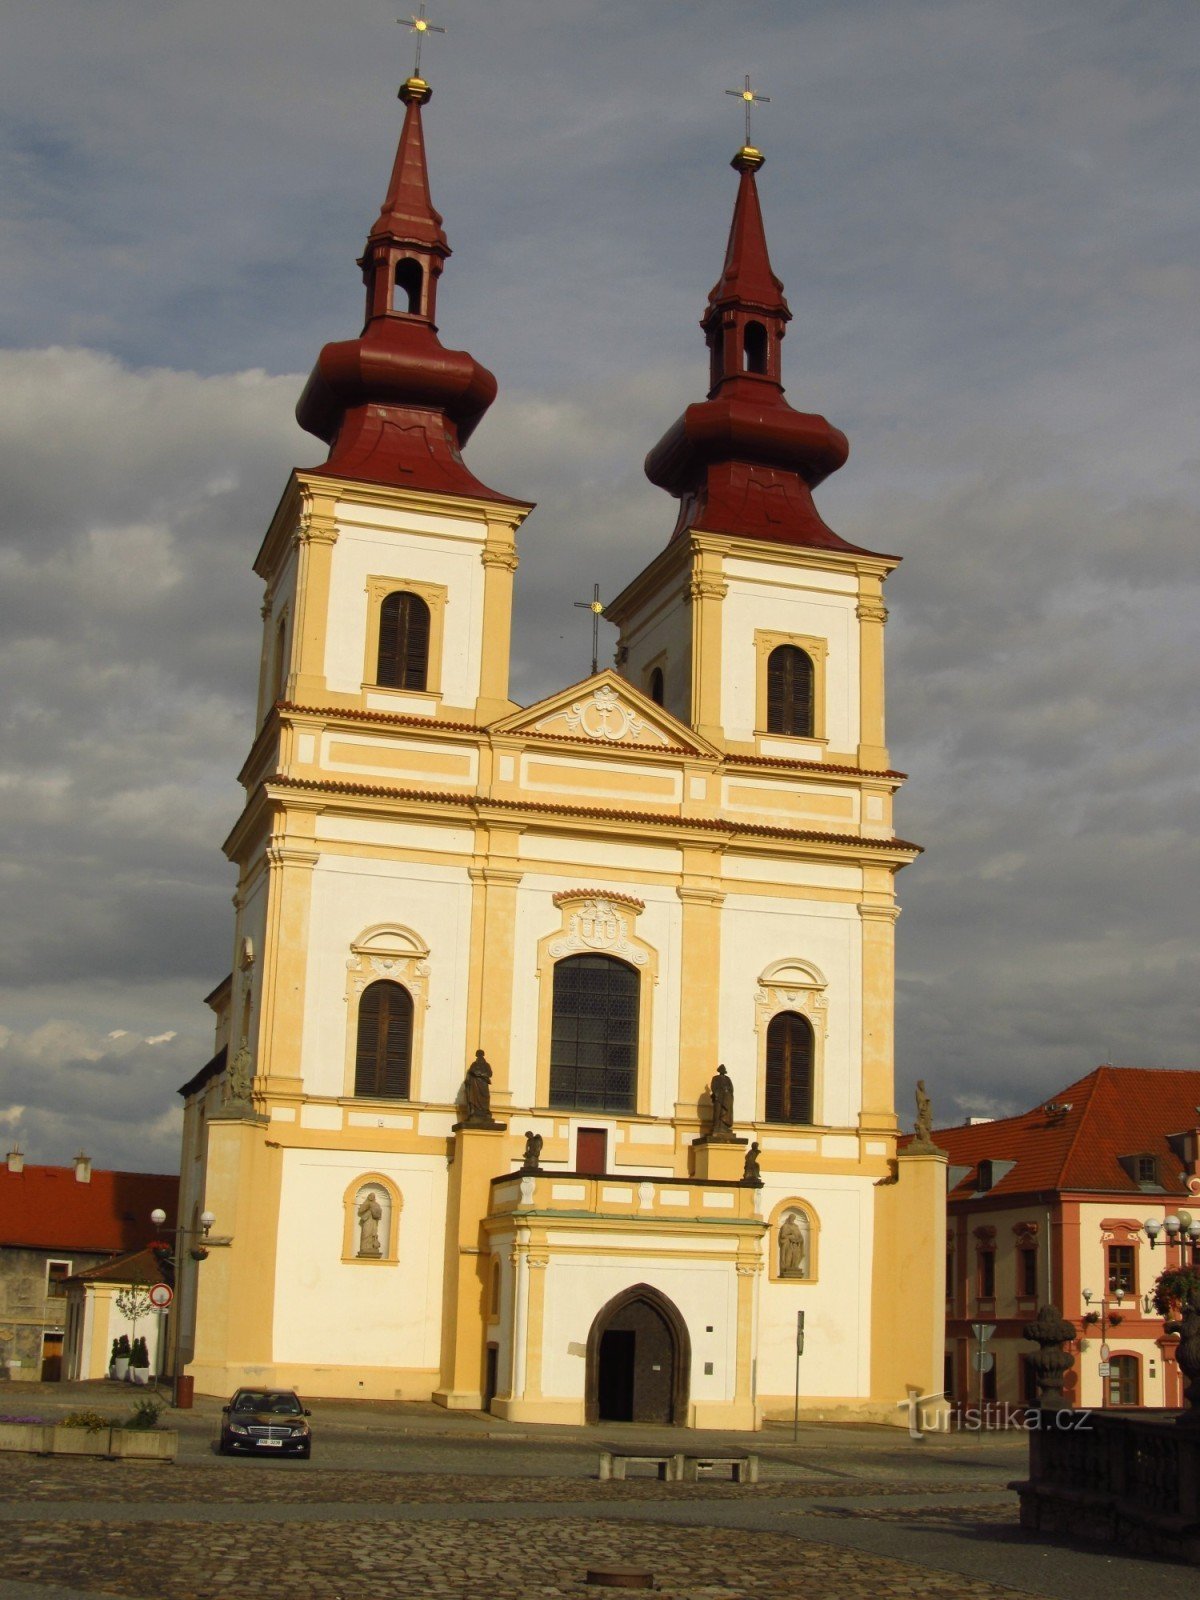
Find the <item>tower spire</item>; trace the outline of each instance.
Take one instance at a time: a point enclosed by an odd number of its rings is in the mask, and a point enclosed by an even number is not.
[[[438,338],[435,317],[438,280],[451,251],[429,186],[421,112],[433,94],[428,83],[414,74],[398,90],[406,109],[387,192],[358,262],[366,289],[366,321],[359,337],[324,346],[295,411],[300,425],[331,445],[327,462],[316,470],[338,476],[490,499],[505,499],[475,478],[462,460],[461,450],[496,396],[495,377],[466,352],[445,349]]]
[[[823,523],[812,500],[812,490],[848,459],[847,438],[822,416],[794,411],[783,395],[780,349],[791,314],[779,279],[771,268],[756,178],[766,158],[747,141],[730,162],[740,177],[721,275],[710,293],[701,323],[710,352],[710,387],[706,400],[690,406],[647,456],[645,469],[650,480],[681,500],[674,538],[693,530],[820,548],[855,550]]]

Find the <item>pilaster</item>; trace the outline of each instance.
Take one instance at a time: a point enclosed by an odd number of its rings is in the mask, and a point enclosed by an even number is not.
[[[482,1224],[489,1208],[491,1179],[508,1169],[509,1141],[506,1127],[484,1128],[464,1125],[457,1128],[449,1179],[442,1335],[441,1381],[431,1398],[448,1409],[482,1410],[483,1400],[488,1291],[487,1261]]]
[[[506,715],[515,708],[508,695],[510,665],[513,582],[518,560],[515,545],[516,522],[489,516],[487,538],[480,555],[484,570],[484,585],[480,684],[475,717],[481,726]]]
[[[258,1094],[294,1093],[301,1082],[307,964],[313,871],[320,856],[314,841],[317,807],[289,806],[265,852],[269,876],[264,944],[263,983],[254,1085]]]
[[[690,723],[699,734],[720,748],[724,747],[722,696],[722,604],[729,590],[722,574],[723,566],[720,550],[701,547],[694,550],[692,574],[686,593],[692,610],[691,693]]]
[[[310,490],[306,495],[305,506],[296,535],[298,551],[292,672],[289,677],[287,692],[289,700],[301,702],[307,699],[319,704],[326,698],[325,654],[330,602],[330,585],[333,549],[339,538],[335,515],[336,502],[332,494],[318,494]]]
[[[900,912],[894,902],[892,878],[886,870],[869,868],[864,871],[870,898],[860,903],[862,987],[862,1072],[859,1132],[895,1132],[897,1124],[894,1106],[894,1026],[895,924]]]
[[[719,888],[721,857],[720,849],[695,847],[684,851],[684,882],[675,890],[682,904],[680,996],[679,1077],[677,1098],[692,1116],[717,1064],[721,946],[721,910],[726,894]]]
[[[510,1056],[517,890],[523,875],[516,856],[520,830],[490,830],[484,848],[475,858],[484,862],[467,870],[472,886],[471,953],[467,1010],[467,1042],[470,1049],[484,1048],[494,1072],[493,1094],[507,1094],[511,1089]]]
[[[858,603],[856,613],[859,625],[859,697],[860,742],[858,748],[858,762],[861,768],[878,771],[887,770],[890,764],[885,738],[884,628],[888,614],[882,599],[882,575],[860,572]]]

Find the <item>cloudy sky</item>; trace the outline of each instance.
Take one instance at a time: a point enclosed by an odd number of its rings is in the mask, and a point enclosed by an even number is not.
[[[900,880],[898,1085],[905,1114],[917,1075],[929,1081],[938,1120],[1020,1109],[1102,1062],[1196,1066],[1197,619],[1200,3],[1177,0],[444,0],[423,64],[436,92],[425,117],[432,183],[455,252],[440,287],[441,335],[493,368],[501,395],[468,452],[484,481],[540,504],[523,535],[514,695],[528,701],[586,670],[591,628],[573,599],[620,588],[667,539],[676,508],[641,476],[643,454],[706,382],[699,314],[719,268],[736,180],[726,164],[741,138],[740,106],[722,93],[748,73],[770,100],[754,130],[769,159],[759,182],[773,258],[795,314],[783,354],[789,398],[850,434],[851,462],[818,493],[824,518],[849,540],[906,557],[888,588],[890,732],[894,763],[910,773],[899,828],[928,851]],[[0,715],[1,719],[0,1137],[19,1137],[32,1161],[65,1161],[83,1143],[99,1164],[169,1169],[177,1162],[176,1087],[211,1054],[211,1017],[200,1001],[230,965],[232,874],[218,848],[240,804],[235,776],[252,734],[260,592],[249,565],[290,468],[323,459],[291,412],[320,343],[357,332],[362,296],[354,261],[386,187],[411,44],[384,0],[14,0],[6,15],[0,77]]]

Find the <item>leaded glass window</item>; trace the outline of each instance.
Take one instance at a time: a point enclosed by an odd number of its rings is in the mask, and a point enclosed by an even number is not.
[[[561,959],[554,968],[550,1079],[550,1103],[553,1107],[617,1112],[636,1110],[639,991],[639,976],[633,968],[608,956],[588,954]]]

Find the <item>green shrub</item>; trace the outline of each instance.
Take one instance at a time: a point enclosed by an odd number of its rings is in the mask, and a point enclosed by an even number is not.
[[[128,1335],[122,1334],[117,1341],[117,1347],[116,1354],[119,1359],[129,1359],[131,1352],[131,1347]]]
[[[57,1425],[68,1428],[84,1429],[90,1433],[97,1433],[112,1427],[112,1419],[108,1416],[92,1411],[81,1410],[71,1413],[60,1419]]]
[[[1192,1266],[1165,1270],[1156,1281],[1153,1293],[1153,1300],[1157,1313],[1163,1317],[1178,1317],[1192,1293],[1200,1292],[1200,1270]]]
[[[135,1403],[131,1416],[125,1421],[124,1426],[127,1430],[148,1430],[157,1427],[163,1407],[150,1398],[146,1398]]]

